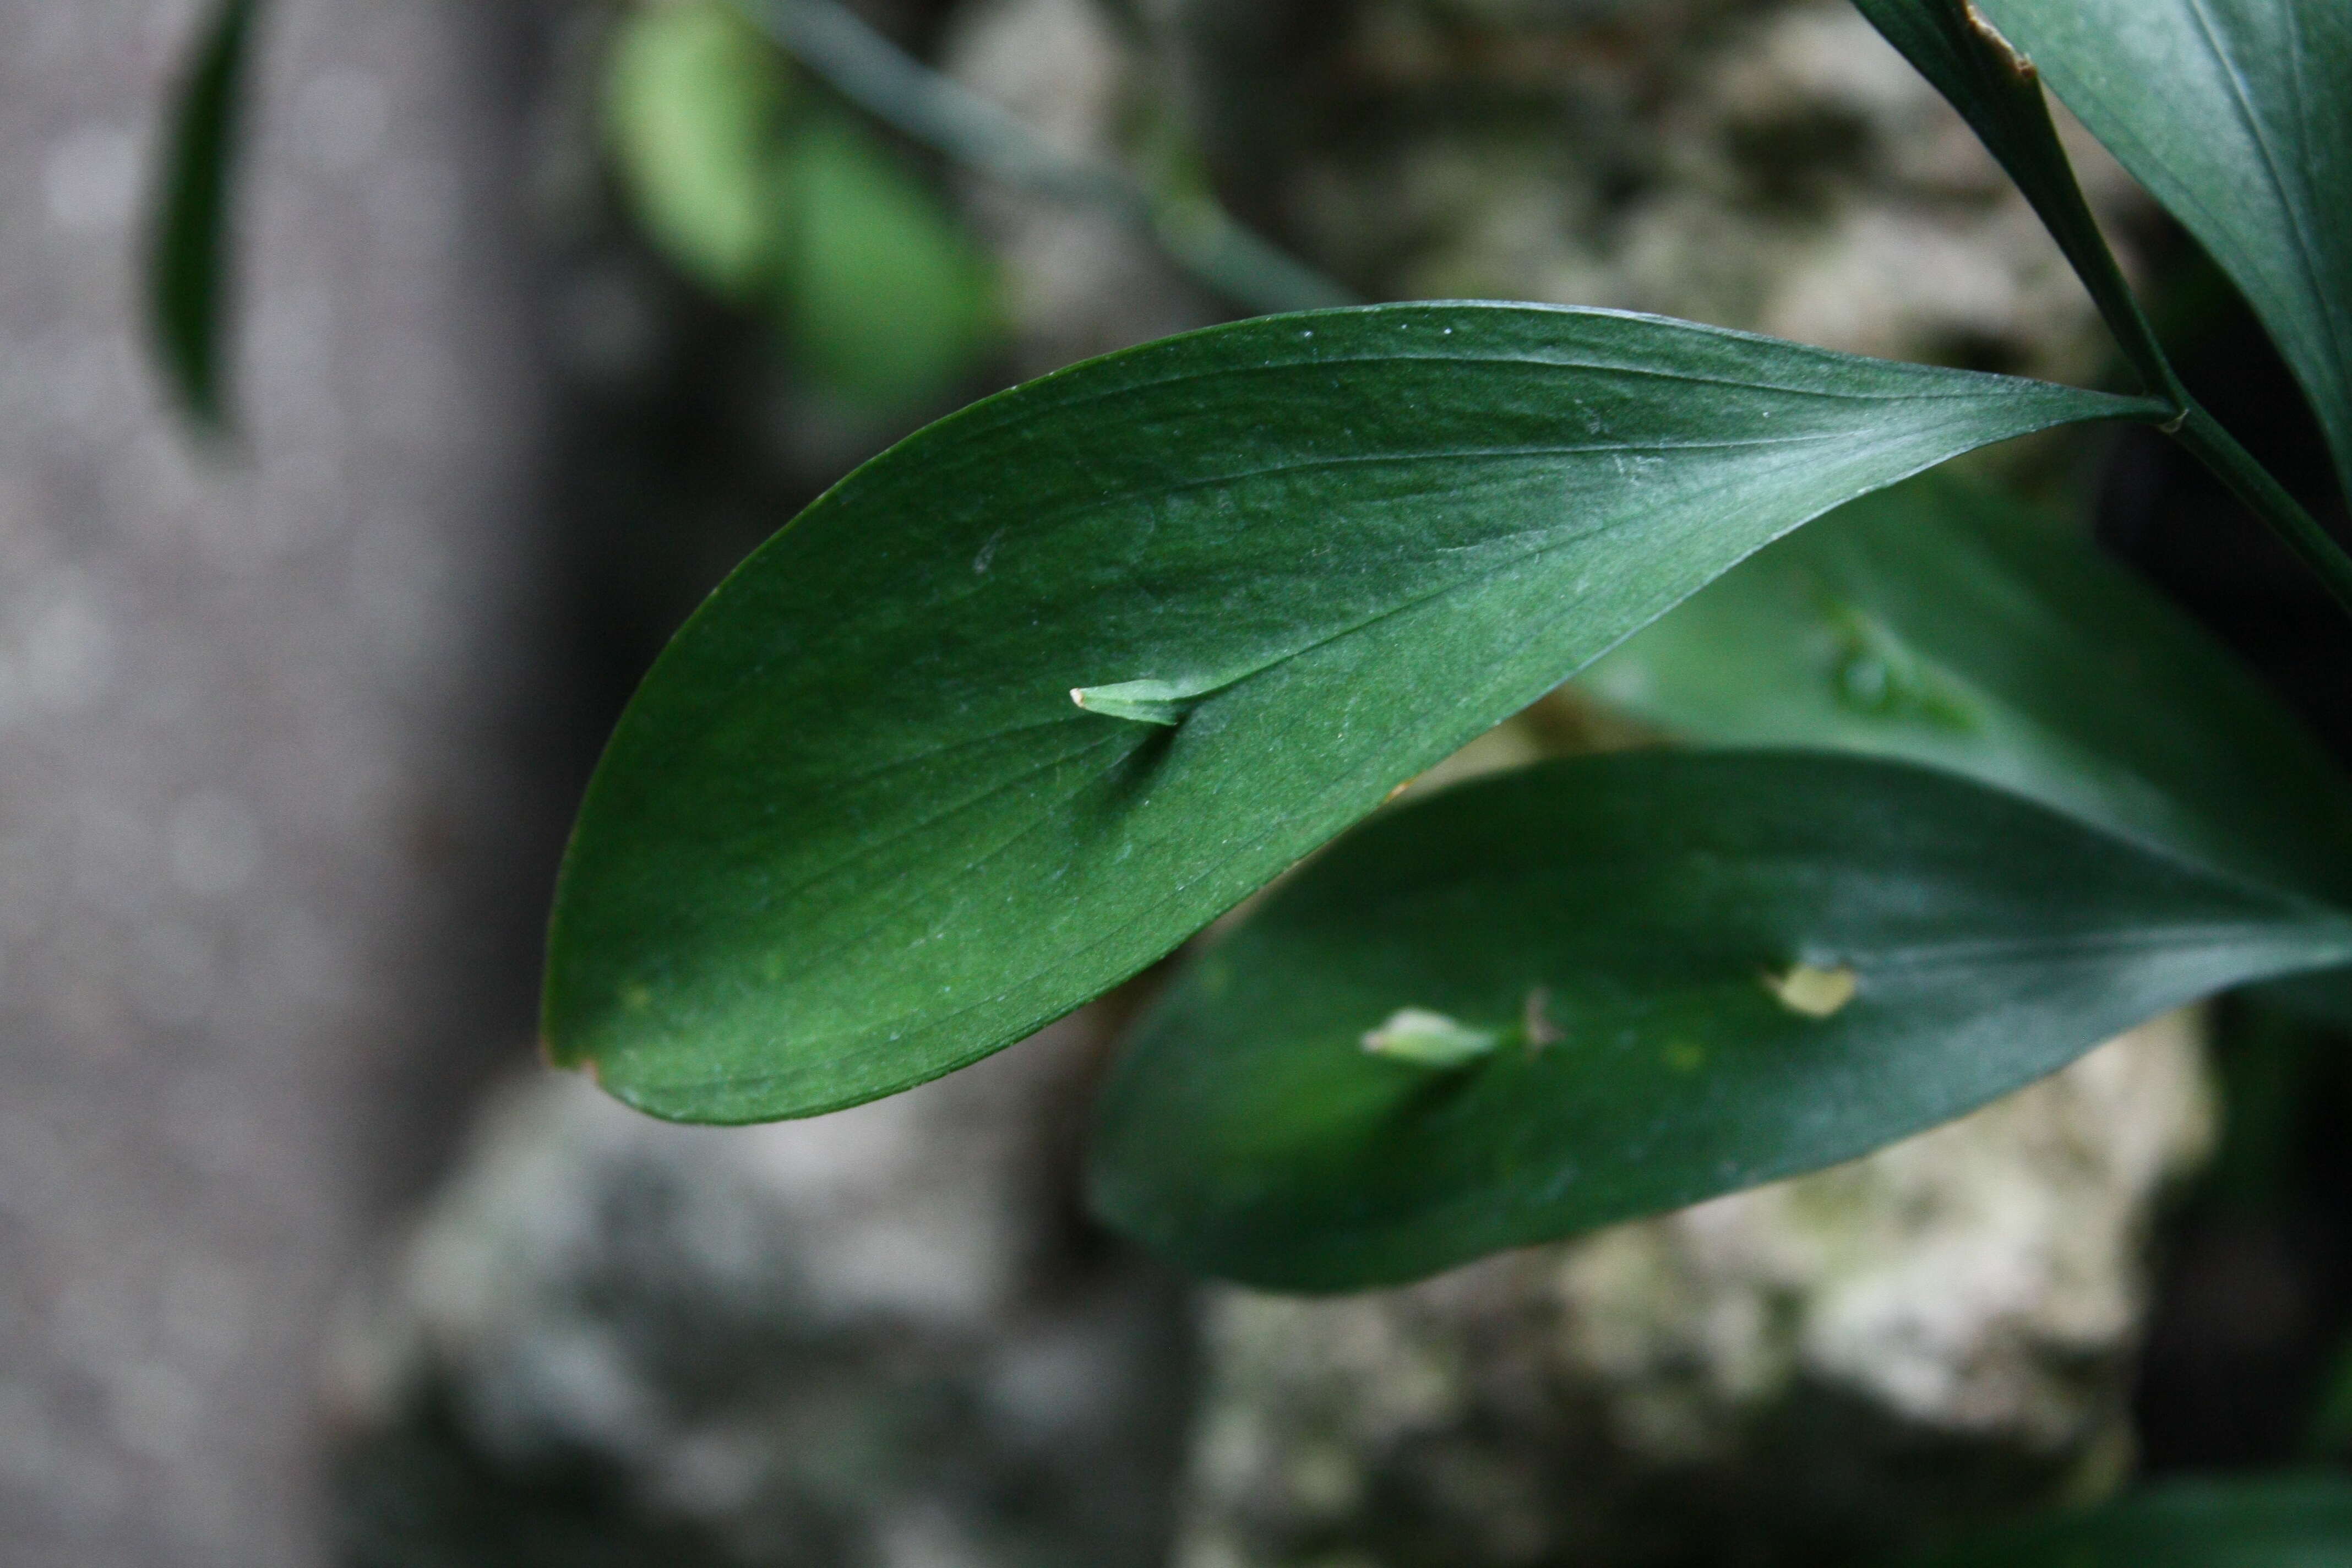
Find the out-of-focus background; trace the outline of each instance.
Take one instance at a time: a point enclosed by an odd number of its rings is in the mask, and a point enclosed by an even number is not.
[[[231,435],[207,440],[181,420],[144,353],[140,264],[167,100],[211,15],[192,0],[0,0],[0,1563],[11,1564],[818,1564],[887,1568],[1759,1564],[1862,1561],[1958,1522],[2095,1495],[2140,1472],[2337,1458],[2351,1448],[2352,1163],[2321,1130],[2352,1105],[2336,1033],[2273,996],[2159,1021],[2013,1101],[1841,1171],[1370,1297],[1297,1303],[1182,1282],[1090,1226],[1073,1195],[1085,1095],[1130,999],[1113,996],[977,1070],[814,1123],[721,1132],[660,1127],[534,1066],[537,937],[570,809],[609,721],[665,636],[735,560],[855,463],[961,402],[1083,356],[1312,296],[1522,298],[1654,310],[1864,352],[2096,382],[2120,374],[2080,289],[1959,122],[1841,0],[858,0],[854,15],[937,74],[897,89],[903,112],[961,89],[1018,116],[1036,154],[1092,174],[1041,194],[906,136],[715,2],[281,0],[260,12],[237,197]],[[2066,511],[2260,667],[2341,755],[2352,752],[2345,637],[2279,552],[2158,438],[2101,435],[2027,443],[1977,466]],[[2084,178],[2203,398],[2339,523],[2324,456],[2286,375],[2227,286],[2084,136]],[[1464,768],[1640,735],[1572,691],[1498,732]]]

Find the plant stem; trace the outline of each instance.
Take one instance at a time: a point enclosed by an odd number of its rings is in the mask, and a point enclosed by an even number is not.
[[[1212,200],[1200,196],[1170,196],[1155,191],[1116,164],[1067,153],[1044,139],[1017,116],[912,58],[835,0],[738,0],[755,26],[836,90],[898,131],[957,162],[1062,203],[1102,210],[1152,238],[1175,261],[1203,285],[1254,311],[1270,313],[1360,303],[1349,291],[1238,223]]]
[[[2253,458],[2202,405],[2190,399],[2178,425],[2168,430],[2269,527],[2319,577],[2340,605],[2352,613],[2352,557],[2264,468]]]

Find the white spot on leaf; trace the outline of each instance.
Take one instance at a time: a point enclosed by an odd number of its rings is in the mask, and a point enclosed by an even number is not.
[[[1365,1052],[1422,1066],[1443,1068],[1463,1066],[1492,1052],[1501,1041],[1496,1032],[1470,1027],[1443,1014],[1413,1006],[1398,1010],[1385,1023],[1360,1037]]]

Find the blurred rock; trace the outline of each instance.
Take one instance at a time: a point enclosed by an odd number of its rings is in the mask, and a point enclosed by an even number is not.
[[[1372,298],[1517,298],[1646,310],[1763,331],[1849,351],[2055,376],[2095,375],[2111,353],[2088,300],[2034,216],[1962,121],[1844,0],[1137,0],[1159,48],[1158,75],[1183,85],[1218,180],[1236,209]],[[2087,192],[2125,245],[2153,220],[2153,209],[2113,159],[2060,113]],[[1010,0],[1037,14],[1070,0]]]
[[[1206,1308],[1207,1391],[1196,1434],[1179,1568],[1588,1568],[1803,1564],[1864,1561],[1940,1524],[2097,1492],[2122,1478],[2130,1461],[2127,1374],[2146,1295],[2141,1248],[2159,1188],[2208,1150],[2214,1116],[2193,1014],[2146,1025],[2044,1082],[1965,1119],[1845,1166],[1564,1244],[1506,1254],[1410,1289],[1311,1300],[1218,1289]]]
[[[1090,1013],[969,1070],[902,1096],[814,1121],[727,1131],[668,1126],[625,1110],[579,1078],[541,1075],[511,1086],[486,1115],[460,1172],[429,1211],[389,1279],[360,1300],[336,1360],[342,1417],[352,1436],[343,1498],[352,1563],[758,1563],[782,1568],[1139,1568],[1164,1562],[1187,1380],[1185,1314],[1171,1280],[1088,1233],[1066,1206],[1073,1113],[1100,1039]]]

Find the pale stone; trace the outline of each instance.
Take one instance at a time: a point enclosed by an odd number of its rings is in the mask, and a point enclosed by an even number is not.
[[[1089,1242],[1068,1205],[1069,1118],[1100,1039],[1096,1017],[1084,1015],[977,1067],[903,1095],[812,1121],[737,1129],[682,1128],[639,1116],[573,1076],[542,1075],[511,1086],[486,1115],[465,1160],[383,1279],[355,1295],[331,1379],[348,1440],[347,1523],[367,1563],[494,1550],[472,1509],[519,1511],[562,1476],[595,1499],[558,1515],[655,1563],[747,1562],[818,1568],[1158,1564],[1164,1552],[1187,1367],[1182,1312],[1173,1283],[1128,1255]]]
[[[1895,1545],[1940,1522],[2098,1491],[2128,1465],[2127,1374],[2145,1300],[2141,1247],[2164,1184],[2204,1156],[2214,1130],[2194,1014],[2147,1024],[2049,1079],[1969,1117],[1847,1165],[1570,1242],[1506,1254],[1409,1289],[1321,1300],[1218,1289],[1206,1305],[1209,1388],[1197,1424],[1180,1568],[1280,1568],[1345,1562],[1385,1568],[1831,1562]]]

